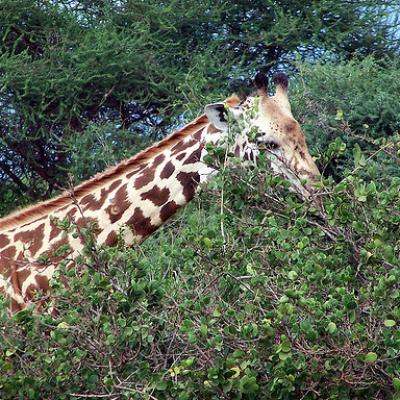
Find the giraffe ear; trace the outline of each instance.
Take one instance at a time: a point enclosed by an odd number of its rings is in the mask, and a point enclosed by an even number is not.
[[[289,80],[286,74],[282,72],[278,72],[280,73],[275,74],[273,78],[273,80],[276,86],[280,86],[286,92],[288,91],[289,81]]]
[[[210,122],[218,129],[222,130],[226,130],[227,128],[227,112],[224,103],[215,103],[207,105],[206,104],[204,111]]]
[[[255,77],[254,82],[255,85],[257,89],[258,94],[261,95],[267,95],[268,93],[268,78],[264,73],[260,72],[258,72]]]

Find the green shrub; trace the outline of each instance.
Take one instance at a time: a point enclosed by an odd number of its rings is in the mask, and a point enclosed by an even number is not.
[[[140,247],[88,250],[75,270],[59,272],[68,277],[68,290],[56,278],[52,290],[60,316],[56,319],[46,315],[34,316],[28,309],[9,319],[2,307],[0,327],[0,391],[2,399],[77,399],[84,395],[132,399],[345,399],[399,398],[400,314],[399,266],[400,234],[400,179],[394,177],[389,183],[363,179],[365,167],[359,160],[370,155],[359,153],[355,170],[347,172],[338,185],[326,180],[320,191],[325,211],[298,200],[287,188],[287,183],[270,175],[265,161],[251,171],[235,165],[221,173],[194,202]]]
[[[400,70],[398,61],[378,62],[370,56],[361,61],[352,61],[335,64],[329,63],[312,65],[308,64],[299,64],[299,74],[292,82],[295,89],[292,98],[294,113],[304,129],[315,155],[319,160],[320,169],[338,180],[342,177],[344,169],[353,167],[353,152],[357,145],[363,150],[374,151],[385,145],[385,150],[378,153],[379,163],[374,165],[375,171],[365,170],[366,174],[380,180],[386,176],[399,176],[399,155],[400,105],[399,99],[400,87]],[[384,157],[386,151],[391,153],[390,159]],[[342,152],[337,152],[337,146],[342,146]],[[332,158],[330,148],[337,157]],[[321,156],[324,152],[327,156],[324,160]]]

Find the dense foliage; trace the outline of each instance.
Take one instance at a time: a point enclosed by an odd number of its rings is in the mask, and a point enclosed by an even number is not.
[[[400,178],[395,178],[382,182],[364,179],[367,155],[355,152],[353,166],[338,184],[325,181],[320,192],[325,211],[320,211],[312,204],[304,204],[287,190],[287,182],[269,175],[268,164],[261,160],[257,169],[244,171],[238,163],[226,169],[172,222],[139,247],[94,250],[88,233],[87,253],[78,268],[57,275],[68,277],[68,289],[57,279],[53,284],[53,294],[61,315],[57,319],[47,316],[34,317],[28,309],[10,319],[4,310],[1,316],[1,345],[2,351],[0,385],[4,398],[78,398],[85,395],[133,399],[300,399],[398,399],[400,392],[399,358],[400,354],[400,292],[399,288]],[[329,149],[330,155],[341,155],[342,145]],[[367,164],[376,162],[372,156]]]
[[[319,65],[299,64],[300,73],[297,77],[297,92],[291,99],[295,114],[304,129],[319,164],[320,169],[324,175],[333,177],[337,180],[342,179],[344,170],[352,166],[354,149],[359,147],[372,153],[378,152],[374,155],[380,162],[368,164],[365,175],[379,181],[385,180],[392,176],[399,176],[397,148],[390,143],[398,143],[400,127],[400,103],[398,97],[400,90],[400,65],[398,59],[381,64],[370,56],[360,61],[344,62]],[[329,146],[338,147],[338,139],[347,146],[339,154],[325,153]],[[384,157],[389,152],[391,157]],[[378,150],[383,146],[383,151]]]
[[[400,399],[400,168],[400,121],[398,44],[391,35],[390,24],[377,23],[384,8],[368,8],[369,1],[312,1],[305,7],[301,1],[240,2],[76,1],[33,2],[4,0],[0,2],[0,77],[1,81],[0,176],[0,214],[65,184],[67,179],[79,181],[129,155],[198,112],[208,101],[223,99],[236,84],[245,80],[258,64],[267,69],[291,65],[291,101],[294,113],[304,129],[311,150],[323,175],[316,204],[300,201],[280,178],[271,176],[267,161],[261,158],[257,168],[246,168],[233,159],[187,208],[139,247],[95,248],[87,231],[87,252],[76,269],[58,272],[51,291],[60,316],[33,315],[30,309],[9,318],[4,299],[0,305],[0,399],[78,399],[82,398],[139,399]],[[50,176],[41,176],[40,167]]]

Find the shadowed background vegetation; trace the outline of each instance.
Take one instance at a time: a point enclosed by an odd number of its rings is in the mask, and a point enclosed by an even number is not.
[[[324,177],[320,189],[326,212],[322,215],[287,191],[287,183],[271,175],[265,159],[254,171],[243,171],[235,161],[215,179],[191,205],[137,249],[94,249],[88,232],[87,254],[78,269],[58,274],[68,276],[68,290],[55,279],[53,293],[60,308],[60,318],[32,316],[29,309],[10,319],[0,306],[0,399],[102,398],[165,399],[400,399],[400,277],[399,256],[400,218],[399,173],[400,85],[398,13],[399,1],[339,0],[297,1],[93,1],[44,1],[0,0],[0,216],[18,207],[52,196],[62,188],[81,181],[141,149],[199,114],[207,103],[224,99],[233,92],[250,92],[250,82],[256,71],[286,71],[291,77],[291,101],[294,114],[303,127],[313,155]]]

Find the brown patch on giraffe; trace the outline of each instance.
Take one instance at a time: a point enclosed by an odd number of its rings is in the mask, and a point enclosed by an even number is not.
[[[35,256],[42,246],[43,245],[44,235],[45,224],[43,223],[33,230],[33,237],[34,239],[32,244],[29,248],[30,254],[31,256]]]
[[[81,199],[80,204],[82,207],[82,211],[88,210],[92,210],[94,211],[100,209],[103,205],[110,193],[114,191],[122,182],[122,181],[123,180],[119,179],[113,182],[112,182],[108,188],[102,188],[100,192],[100,196],[98,200],[96,200],[95,196],[92,194],[86,196]]]
[[[126,210],[130,206],[130,202],[128,200],[127,184],[122,185],[116,192],[111,204],[104,210],[109,214],[110,221],[112,224],[120,220],[122,216]]]
[[[62,231],[53,220],[50,220],[50,223],[51,229],[49,237],[49,241],[51,241],[58,236],[61,232]]]
[[[87,205],[90,205],[94,200],[95,202],[95,196],[93,194],[89,194],[85,196],[79,201],[80,206],[84,208],[85,209]]]
[[[162,171],[161,170],[160,178],[163,179],[167,179],[172,175],[175,170],[175,167],[171,161],[168,161],[165,165]]]
[[[200,141],[203,135],[203,133],[204,129],[202,130],[200,130],[196,132],[193,136],[194,139],[196,139],[196,141]],[[210,126],[212,126],[211,124]]]
[[[118,241],[118,235],[115,231],[111,231],[108,235],[104,243],[105,245],[110,246],[114,246]]]
[[[18,271],[15,267],[11,269],[11,281],[14,291],[20,295],[22,294],[22,286],[23,284],[30,275],[32,273],[27,269],[19,269]]]
[[[49,280],[46,276],[38,275],[36,275],[35,279],[38,287],[43,291],[47,291],[46,292],[50,289]]]
[[[132,227],[136,233],[144,238],[148,236],[152,233],[157,229],[157,226],[152,225],[151,223],[151,219],[148,217],[144,217],[144,215],[142,211],[139,207],[136,207],[133,214],[129,220],[127,221],[127,225]]]
[[[7,246],[10,242],[9,238],[4,234],[0,234],[0,249],[1,249]]]
[[[212,124],[208,126],[207,133],[212,134],[217,133],[221,133],[222,131],[214,126],[214,124],[213,126]]]
[[[135,180],[134,187],[137,189],[139,189],[145,186],[152,181],[153,181],[155,173],[155,169],[153,168],[147,168],[145,169],[144,169],[139,177]]]
[[[19,255],[15,258],[14,258],[18,265],[22,265],[24,263],[26,264],[27,262],[26,257],[24,253],[24,250],[22,250],[17,254]]]
[[[192,153],[190,155],[183,163],[183,165],[195,163],[200,161],[201,157],[202,150],[202,146],[201,146]]]
[[[10,277],[11,271],[12,266],[10,261],[7,265],[5,261],[0,259],[0,276],[6,281]],[[0,286],[0,294],[3,293],[5,293],[6,286]]]
[[[126,178],[129,179],[133,176],[147,167],[147,163],[144,163],[144,164],[137,168],[136,168],[132,171],[127,174],[126,173]]]
[[[58,210],[56,211],[61,213],[66,210],[69,209],[70,205],[71,207],[71,203],[67,204],[64,206],[58,209]]]
[[[189,172],[191,173],[184,172],[180,172],[177,176],[177,180],[180,182],[183,187],[183,195],[184,195],[187,202],[193,199],[200,181],[200,175],[196,172]]]
[[[56,251],[62,246],[69,244],[68,236],[66,235],[65,234],[62,238],[55,242],[51,245],[50,252],[52,252]]]
[[[0,252],[0,270],[2,273],[4,269],[11,266],[11,262],[12,262],[16,254],[16,247],[14,246],[9,246]]]
[[[160,154],[156,157],[155,158],[153,162],[152,167],[155,168],[162,163],[165,159],[165,155],[164,154]]]
[[[19,232],[20,233],[15,234],[14,239],[23,243],[27,245],[29,244],[29,249],[31,256],[34,256],[37,252],[42,246],[44,237],[44,233],[45,223],[39,224],[39,226],[32,230]]]
[[[104,189],[104,187],[101,191],[101,196],[99,201],[101,201],[101,204],[98,204],[98,208],[101,208],[111,192],[112,192],[118,188],[122,182],[121,178],[111,183],[108,189]]]
[[[176,159],[179,161],[180,161],[186,156],[186,152],[184,152],[182,153],[178,155],[177,155]]]
[[[11,298],[10,307],[12,315],[24,309],[25,307],[24,305],[20,304],[13,298]]]
[[[196,139],[192,139],[185,142],[183,141],[177,143],[171,150],[171,155],[174,156],[179,153],[186,150],[187,149],[192,147],[197,144],[198,144],[198,141]]]
[[[164,205],[161,209],[160,212],[160,218],[163,222],[165,221],[177,211],[180,207],[180,206],[176,204],[176,202],[172,200]]]
[[[283,132],[287,134],[296,135],[296,134],[298,131],[299,127],[298,123],[294,120],[289,120],[284,124],[283,128]]]
[[[146,192],[141,194],[142,201],[143,200],[149,200],[153,202],[156,206],[160,206],[167,202],[169,198],[170,194],[170,190],[167,188],[160,189],[156,184],[153,188]]]

